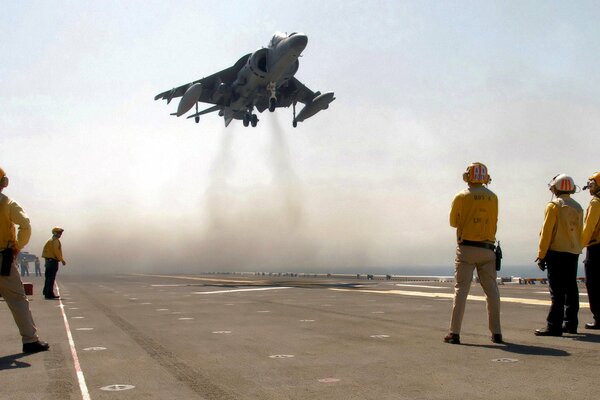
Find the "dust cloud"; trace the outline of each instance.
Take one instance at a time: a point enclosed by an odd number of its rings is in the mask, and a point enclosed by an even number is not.
[[[272,124],[269,128],[269,143],[264,160],[271,175],[270,185],[256,185],[241,189],[229,183],[236,167],[233,147],[236,136],[235,127],[224,128],[220,133],[218,147],[208,173],[209,177],[204,196],[199,200],[197,213],[177,216],[151,215],[130,211],[127,216],[116,217],[111,209],[96,213],[80,232],[72,232],[71,240],[63,240],[71,249],[71,256],[81,268],[78,272],[200,272],[223,271],[260,271],[309,270],[317,266],[318,248],[316,238],[311,238],[307,222],[305,201],[300,181],[295,173],[285,133],[275,118],[271,118]]]

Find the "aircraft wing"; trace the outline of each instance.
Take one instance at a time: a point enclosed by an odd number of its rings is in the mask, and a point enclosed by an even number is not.
[[[319,94],[311,90],[294,77],[288,83],[287,87],[282,89],[282,93],[284,97],[291,97],[292,101],[296,101],[305,104],[309,102]]]
[[[201,83],[202,87],[202,92],[198,101],[214,104],[220,104],[221,102],[214,101],[213,98],[214,93],[222,83],[229,87],[237,78],[238,73],[246,63],[251,54],[247,54],[239,59],[233,66],[206,77],[174,88],[163,92],[155,96],[155,100],[164,99],[169,103],[173,98],[182,97],[191,85],[198,83]]]

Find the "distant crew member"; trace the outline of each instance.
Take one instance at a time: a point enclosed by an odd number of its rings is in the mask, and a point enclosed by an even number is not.
[[[29,241],[31,234],[31,228],[29,218],[21,207],[1,192],[9,185],[9,179],[0,167],[0,291],[10,310],[21,335],[23,345],[22,352],[27,353],[32,353],[49,350],[49,345],[38,338],[37,331],[31,314],[27,297],[15,263],[16,256]],[[14,226],[18,225],[18,231]]]
[[[497,228],[498,208],[498,197],[486,187],[491,181],[487,168],[484,164],[477,162],[468,166],[466,171],[463,175],[463,180],[468,183],[468,188],[458,193],[453,200],[450,215],[450,225],[456,228],[457,238],[457,244],[455,263],[455,292],[449,333],[443,340],[448,343],[460,344],[460,334],[467,298],[473,277],[474,270],[476,270],[482,287],[486,295],[489,328],[491,332],[491,340],[495,343],[503,343],[500,321],[500,297],[496,279],[497,275],[494,250],[495,236]]]
[[[41,272],[39,256],[38,258],[37,255],[34,263],[35,267],[35,276],[37,277],[42,275]]]
[[[22,257],[20,261],[21,275],[22,276],[29,276],[29,264],[25,257]]]
[[[46,243],[43,249],[42,256],[45,260],[45,285],[43,290],[43,294],[46,299],[59,299],[60,297],[54,294],[54,285],[59,266],[59,262],[66,266],[66,263],[63,257],[60,239],[64,230],[59,227],[54,227],[52,230],[52,236]]]
[[[588,180],[587,184],[583,189],[589,189],[592,198],[586,212],[583,228],[582,237],[582,246],[587,248],[586,257],[584,261],[586,281],[586,285],[590,307],[592,313],[594,318],[594,322],[585,324],[586,329],[600,329],[600,172],[595,172]]]
[[[547,328],[534,330],[535,336],[562,336],[563,332],[570,333],[577,333],[579,304],[579,294],[577,284],[577,267],[579,255],[582,249],[581,239],[583,220],[583,208],[569,196],[577,191],[573,178],[564,174],[559,174],[553,178],[549,184],[549,188],[555,198],[546,205],[544,221],[540,235],[538,254],[536,261],[539,268],[543,271],[547,269],[548,282],[551,299],[551,305],[547,320]]]

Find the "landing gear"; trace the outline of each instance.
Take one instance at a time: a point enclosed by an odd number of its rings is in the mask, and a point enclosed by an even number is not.
[[[294,101],[292,105],[293,105],[293,122],[292,124],[295,129],[297,127],[296,112],[296,102]]]
[[[195,120],[195,121],[198,125],[199,122],[199,118],[200,119],[199,115],[196,115]],[[195,106],[196,114],[198,114],[198,102],[196,102]]]
[[[276,84],[275,82],[271,82],[267,85],[267,89],[270,93],[269,106],[268,108],[270,112],[274,112],[276,107],[277,100],[276,93]]]
[[[246,113],[243,118],[243,123],[244,127],[248,127],[250,124],[252,127],[256,127],[259,120],[256,114]]]

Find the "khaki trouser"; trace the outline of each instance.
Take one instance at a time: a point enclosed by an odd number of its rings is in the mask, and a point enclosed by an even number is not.
[[[15,263],[12,264],[10,276],[0,276],[0,293],[4,299],[12,313],[21,335],[23,343],[30,343],[38,341],[37,331],[29,307],[29,302],[25,293],[21,279]],[[0,255],[1,262],[2,255]]]
[[[474,271],[476,269],[482,287],[486,296],[489,328],[492,334],[501,334],[500,315],[500,301],[499,290],[496,281],[497,273],[495,269],[495,255],[492,250],[464,245],[457,246],[455,264],[455,291],[450,328],[450,332],[458,334],[460,333],[467,297],[469,293]]]

